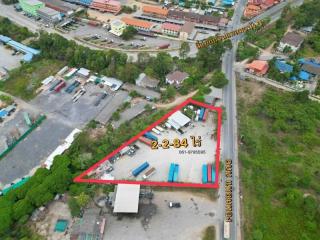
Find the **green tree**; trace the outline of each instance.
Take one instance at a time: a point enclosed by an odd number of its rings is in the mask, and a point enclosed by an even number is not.
[[[152,63],[153,66],[152,67],[154,72],[159,79],[164,80],[166,74],[168,74],[173,68],[173,61],[171,57],[168,53],[162,52],[160,53],[158,53],[157,56]]]
[[[189,42],[182,42],[179,50],[179,55],[182,59],[186,59],[185,58],[188,54],[190,51],[190,47],[188,43]]]
[[[74,217],[78,217],[80,214],[81,210],[79,205],[74,197],[71,197],[68,201],[68,205],[72,216]]]
[[[176,90],[173,86],[169,85],[171,86],[168,86],[166,90],[163,92],[162,93],[162,99],[165,100],[172,99],[176,94]]]
[[[13,223],[13,215],[12,217],[13,212],[12,210],[13,206],[12,203],[3,197],[1,197],[0,200],[0,217],[1,221],[0,228],[0,236],[10,231],[10,228]]]
[[[126,40],[130,40],[130,39],[134,38],[135,34],[136,36],[137,30],[133,27],[131,26],[127,26],[124,30],[121,36],[122,39]]]
[[[226,78],[224,73],[220,71],[215,71],[213,74],[213,75],[211,79],[211,83],[214,87],[218,88],[222,88],[228,84],[228,79]]]
[[[28,215],[32,212],[34,208],[32,206],[30,202],[26,199],[21,199],[23,200],[20,200],[13,205],[13,217],[16,221],[23,217],[23,216]]]
[[[78,196],[76,197],[76,201],[80,208],[82,208],[86,207],[90,200],[90,197],[86,194],[83,192]]]

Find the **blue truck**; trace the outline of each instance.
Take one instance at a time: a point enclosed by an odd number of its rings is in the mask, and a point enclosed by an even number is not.
[[[207,166],[208,165],[204,164],[202,166],[202,183],[207,183],[208,182],[207,171]]]
[[[65,91],[68,93],[72,93],[74,89],[80,85],[80,82],[76,81],[75,80],[72,84],[67,87]]]
[[[132,175],[135,177],[136,177],[143,171],[150,166],[149,165],[149,164],[150,163],[146,162],[144,163],[132,171]]]
[[[175,169],[175,165],[176,164],[172,163],[170,165],[168,177],[168,182],[173,182],[174,175]]]
[[[145,137],[153,141],[157,141],[159,139],[151,133],[150,132],[146,132],[144,135]]]
[[[178,182],[179,167],[179,164],[175,164],[174,172],[173,177],[173,182]]]

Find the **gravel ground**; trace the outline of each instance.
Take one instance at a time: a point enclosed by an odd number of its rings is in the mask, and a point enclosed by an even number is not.
[[[16,55],[12,55],[13,52],[14,51],[6,48],[1,44],[0,45],[0,67],[4,67],[9,70],[11,70],[20,66],[20,61],[22,58],[22,54]]]
[[[139,205],[139,217],[123,217],[119,218],[108,214],[106,231],[104,236],[104,240],[141,240],[139,239],[148,240],[201,240],[204,229],[210,225],[217,225],[221,223],[217,218],[217,211],[221,211],[218,207],[218,203],[211,201],[205,197],[185,192],[155,192],[154,197],[150,205],[146,202]],[[167,206],[169,201],[177,201],[181,203],[181,208],[175,209],[171,209]],[[219,237],[219,228],[217,227],[217,233]]]
[[[180,165],[179,178],[179,182],[201,183],[202,179],[202,164],[207,163],[214,163],[215,159],[216,143],[214,139],[211,139],[211,134],[213,130],[213,114],[209,114],[208,120],[204,123],[202,122],[194,122],[195,128],[189,127],[183,135],[178,135],[174,130],[169,130],[158,136],[158,142],[161,143],[164,138],[168,139],[171,143],[174,138],[187,138],[189,144],[188,148],[182,148],[178,149],[171,147],[168,149],[164,149],[160,148],[156,150],[151,150],[150,147],[138,141],[137,144],[140,148],[135,155],[131,157],[126,155],[120,158],[114,165],[114,171],[112,171],[112,175],[117,179],[121,179],[142,180],[143,172],[136,179],[131,175],[131,171],[146,161],[148,161],[151,167],[155,167],[157,171],[154,175],[151,176],[150,180],[155,181],[167,181],[168,172],[169,172],[170,163],[177,163]],[[202,136],[202,147],[195,147],[191,146],[191,141],[190,136]],[[179,151],[185,149],[186,151],[191,150],[205,150],[205,154],[189,153],[179,153]]]

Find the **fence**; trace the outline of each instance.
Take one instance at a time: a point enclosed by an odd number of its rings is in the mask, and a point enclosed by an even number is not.
[[[18,139],[5,150],[1,153],[0,154],[0,159],[2,159],[4,157],[18,145],[18,143],[25,139],[33,130],[39,126],[46,117],[45,115],[41,115],[27,131],[22,135],[21,135],[19,139]]]

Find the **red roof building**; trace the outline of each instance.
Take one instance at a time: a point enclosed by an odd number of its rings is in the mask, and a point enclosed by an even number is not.
[[[117,14],[121,11],[121,6],[120,2],[113,0],[93,0],[90,6],[90,8],[98,10],[102,12],[108,12],[112,13],[116,15]]]
[[[142,9],[143,13],[143,14],[153,16],[160,18],[166,18],[166,17],[168,14],[168,10],[165,8],[164,8],[153,6],[146,5],[145,7],[144,5]]]
[[[167,34],[168,35],[177,37],[178,36],[181,29],[181,26],[176,24],[169,23],[165,22],[167,23],[163,23],[161,27],[162,31],[163,34]]]
[[[267,61],[258,60],[254,60],[249,64],[246,65],[246,67],[249,71],[250,72],[255,74],[261,76],[267,73],[269,66]]]
[[[125,17],[124,17],[121,19],[126,25],[131,26],[137,29],[137,30],[150,31],[154,24],[150,22],[137,19]]]

